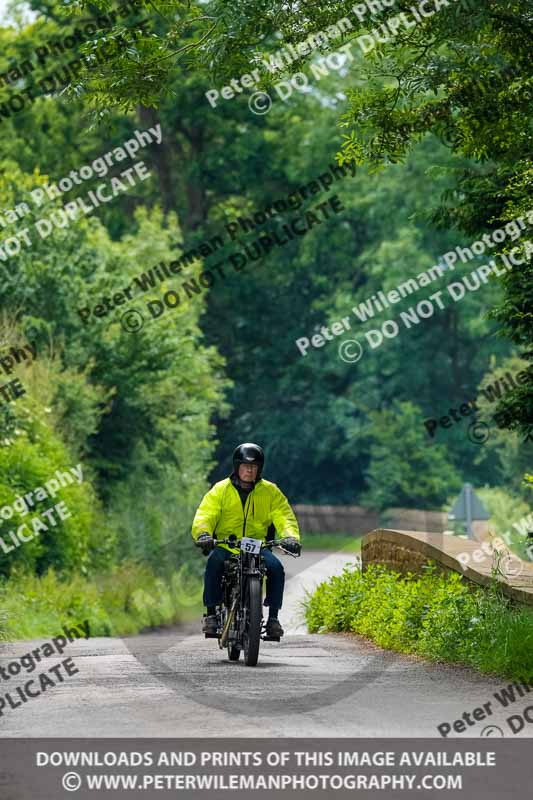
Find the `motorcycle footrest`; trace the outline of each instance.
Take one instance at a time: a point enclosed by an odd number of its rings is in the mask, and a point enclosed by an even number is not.
[[[280,642],[280,638],[282,637],[268,636],[265,635],[261,637],[263,641],[269,641]]]
[[[219,639],[219,634],[217,633],[205,633],[204,635],[206,639]]]

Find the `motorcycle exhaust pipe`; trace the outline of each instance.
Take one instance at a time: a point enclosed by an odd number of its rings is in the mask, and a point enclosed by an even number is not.
[[[219,646],[222,650],[226,645],[228,637],[230,626],[233,620],[235,610],[237,602],[237,600],[235,599],[227,619],[219,641]]]

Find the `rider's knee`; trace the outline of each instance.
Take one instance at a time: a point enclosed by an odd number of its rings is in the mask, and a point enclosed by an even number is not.
[[[224,560],[221,556],[221,548],[217,548],[215,547],[208,555],[206,563],[206,567],[220,569],[224,568],[223,567]]]
[[[282,563],[277,559],[271,562],[270,570],[274,574],[280,577],[284,577],[285,573],[284,567]]]

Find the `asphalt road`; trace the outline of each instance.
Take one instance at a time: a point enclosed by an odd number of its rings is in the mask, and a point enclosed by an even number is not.
[[[500,735],[494,725],[507,737],[513,736],[505,719],[533,703],[533,694],[525,695],[506,710],[495,701],[492,693],[501,689],[505,681],[480,676],[467,669],[424,663],[416,659],[384,651],[353,635],[307,635],[299,610],[305,592],[330,575],[339,573],[351,556],[309,551],[300,560],[285,558],[288,581],[281,619],[287,632],[281,643],[262,643],[258,667],[246,668],[242,662],[231,663],[213,640],[205,640],[199,632],[200,621],[124,639],[97,638],[70,643],[63,657],[71,656],[80,672],[16,709],[4,708],[0,723],[0,735],[23,737],[227,737],[231,736],[334,737],[440,737],[436,726],[459,718],[490,701],[492,714],[468,727],[461,737]],[[4,644],[0,651],[0,666],[6,665],[43,641]],[[526,724],[519,736],[532,736],[533,724]],[[9,689],[7,681],[0,681],[3,694]]]

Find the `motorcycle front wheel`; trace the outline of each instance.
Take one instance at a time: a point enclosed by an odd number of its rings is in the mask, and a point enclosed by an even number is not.
[[[256,666],[258,660],[261,632],[262,613],[261,596],[261,579],[257,576],[251,576],[248,582],[247,601],[246,628],[244,634],[244,661],[247,666]]]

